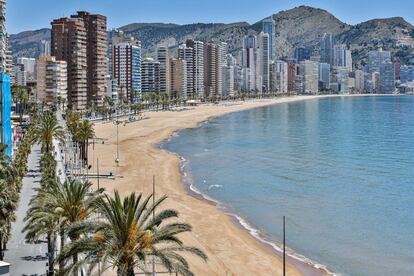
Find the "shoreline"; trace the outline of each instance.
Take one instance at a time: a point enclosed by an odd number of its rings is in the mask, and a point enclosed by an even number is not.
[[[192,233],[183,235],[183,241],[190,245],[200,247],[209,257],[207,264],[192,257],[187,258],[195,275],[265,275],[281,273],[282,265],[280,255],[263,234],[264,242],[258,239],[248,231],[237,218],[228,213],[217,204],[213,204],[191,194],[185,184],[185,178],[181,171],[181,161],[178,155],[160,147],[172,136],[183,129],[196,128],[213,118],[227,114],[276,104],[333,97],[364,96],[374,95],[321,95],[319,96],[298,96],[232,102],[217,105],[205,104],[180,112],[167,111],[161,112],[146,112],[147,119],[128,124],[128,128],[120,127],[119,137],[120,157],[120,166],[116,167],[113,160],[116,144],[115,126],[111,124],[100,123],[95,126],[97,137],[105,139],[105,144],[97,144],[94,150],[90,149],[90,157],[98,157],[101,165],[100,170],[101,174],[111,172],[119,176],[115,180],[101,179],[101,186],[106,188],[108,192],[118,189],[122,196],[132,192],[150,193],[152,189],[152,177],[156,175],[156,194],[167,194],[169,198],[166,203],[166,207],[177,209],[180,213],[180,219],[192,225],[194,229]],[[287,265],[287,275],[330,275],[320,269],[311,267],[317,272],[312,274],[306,267],[311,265],[305,261],[301,263],[290,256]],[[219,230],[221,235],[216,235]]]

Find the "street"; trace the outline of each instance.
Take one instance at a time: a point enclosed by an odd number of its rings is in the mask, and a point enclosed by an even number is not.
[[[34,244],[26,243],[22,231],[24,224],[23,220],[29,207],[30,200],[35,193],[34,188],[39,188],[41,176],[39,169],[39,161],[41,154],[39,145],[34,145],[28,159],[28,175],[23,178],[23,184],[21,192],[21,196],[19,206],[16,212],[16,221],[12,225],[11,239],[7,245],[7,250],[5,253],[5,261],[11,264],[10,275],[16,276],[27,275],[45,275],[47,267],[47,261],[46,256],[47,248],[46,243]]]

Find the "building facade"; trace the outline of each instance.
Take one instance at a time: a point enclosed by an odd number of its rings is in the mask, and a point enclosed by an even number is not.
[[[300,72],[302,84],[301,90],[303,94],[318,94],[318,81],[319,77],[318,72],[318,64],[317,62],[305,60],[300,63]]]
[[[142,65],[142,95],[144,96],[145,93],[155,93],[159,94],[160,88],[159,89],[160,67],[160,63],[151,58],[147,58],[143,60]]]
[[[140,99],[142,87],[141,84],[141,48],[140,43],[132,44],[128,42],[121,42],[113,46],[113,77],[117,84],[118,88],[125,92],[125,96],[129,102],[136,102]]]
[[[59,61],[54,57],[47,56],[43,56],[39,58],[37,65],[38,78],[37,81],[37,99],[47,104],[52,105],[57,103],[58,97],[67,101],[67,63],[64,61]]]
[[[333,51],[334,41],[332,33],[324,33],[321,38],[320,41],[320,62],[325,63],[327,63],[331,65],[332,68],[333,64]]]
[[[267,33],[269,36],[269,59],[274,60],[276,60],[276,24],[274,19],[272,18],[274,17],[270,17],[265,19],[262,21],[262,32]]]
[[[92,14],[82,11],[68,18],[57,19],[52,22],[51,49],[51,53],[59,60],[66,61],[68,66],[68,87],[69,103],[72,108],[80,110],[85,109],[87,104],[102,105],[105,96],[107,92],[107,69],[108,71],[107,46],[106,17],[101,15]]]
[[[169,63],[170,67],[169,74],[170,72],[170,97],[174,99],[178,99],[187,100],[187,91],[188,87],[187,82],[187,61],[183,59],[178,59],[172,58]]]
[[[159,46],[157,49],[157,59],[160,64],[160,80],[159,87],[160,93],[166,93],[170,96],[169,73],[169,68],[170,70],[169,64],[169,60],[168,47],[166,46]]]

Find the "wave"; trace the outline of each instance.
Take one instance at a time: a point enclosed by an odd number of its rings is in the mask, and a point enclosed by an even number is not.
[[[208,188],[209,191],[214,188],[222,188],[223,186],[222,185],[214,184],[212,186],[211,184]]]

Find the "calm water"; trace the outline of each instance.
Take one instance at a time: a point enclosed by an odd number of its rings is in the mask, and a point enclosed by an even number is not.
[[[283,214],[287,216],[287,238],[289,247],[318,263],[326,265],[332,270],[344,275],[414,275],[414,97],[347,97],[304,101],[261,108],[235,113],[216,118],[196,129],[185,130],[163,147],[179,154],[188,160],[190,173],[198,190],[223,203],[232,211],[244,217],[264,233],[275,240],[281,240],[281,222]]]

